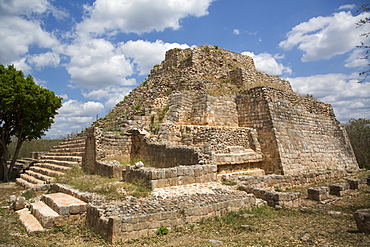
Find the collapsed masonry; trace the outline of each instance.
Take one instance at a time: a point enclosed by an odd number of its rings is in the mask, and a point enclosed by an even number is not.
[[[256,70],[252,58],[221,49],[215,46],[205,46],[189,49],[172,49],[167,52],[165,60],[159,65],[155,65],[147,79],[136,88],[105,117],[96,121],[88,131],[87,146],[83,167],[95,173],[99,162],[119,156],[132,160],[142,160],[153,168],[137,171],[129,165],[123,175],[127,179],[137,176],[151,180],[162,178],[171,178],[159,187],[214,180],[214,173],[242,173],[252,169],[259,169],[262,173],[288,175],[329,170],[347,170],[358,169],[358,165],[346,133],[342,125],[336,120],[332,107],[311,97],[302,97],[293,92],[289,82],[278,77],[269,75]],[[189,178],[198,170],[198,176],[203,175],[203,179],[180,181],[178,177],[186,177],[186,169],[192,167]],[[162,175],[158,169],[165,169]]]

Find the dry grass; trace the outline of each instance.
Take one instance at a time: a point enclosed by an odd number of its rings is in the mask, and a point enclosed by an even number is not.
[[[78,190],[83,191],[100,194],[106,196],[106,200],[124,200],[128,196],[143,197],[148,196],[151,191],[151,189],[140,181],[133,183],[122,182],[117,178],[110,178],[97,175],[91,175],[86,173],[79,167],[74,167],[64,175],[57,178],[57,182],[67,184]]]

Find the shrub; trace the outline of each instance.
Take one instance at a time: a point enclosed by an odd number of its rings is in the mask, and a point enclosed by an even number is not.
[[[167,235],[168,233],[169,232],[167,227],[163,226],[162,226],[160,227],[159,227],[157,231],[157,235]]]

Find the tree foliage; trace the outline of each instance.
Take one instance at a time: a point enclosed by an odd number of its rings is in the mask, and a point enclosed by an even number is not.
[[[370,169],[370,120],[360,118],[358,119],[350,119],[348,123],[345,127],[352,145],[352,147],[355,153],[356,157],[358,163],[361,168]]]
[[[54,121],[54,117],[57,113],[57,109],[61,107],[62,98],[58,97],[51,91],[35,84],[33,77],[29,75],[25,78],[22,71],[18,71],[11,65],[7,67],[0,65],[0,152],[1,156],[0,165],[0,179],[7,181],[12,170],[20,149],[24,141],[41,138],[45,131],[49,129]],[[13,137],[16,137],[17,143],[14,155],[9,167],[6,162],[9,156],[8,147]]]
[[[365,56],[360,59],[363,59],[370,60],[370,46],[365,44],[362,42],[360,43],[362,44],[356,47],[366,49]],[[361,18],[359,22],[356,23],[357,27],[361,27],[362,26],[370,23],[370,18],[366,16],[367,17]],[[365,13],[370,11],[370,4],[363,4],[357,11],[357,13]],[[363,79],[359,82],[361,83],[365,81],[368,76],[370,76],[370,68],[359,73],[360,76],[363,76]],[[368,32],[362,33],[360,36],[367,38],[370,36],[370,31]],[[370,63],[368,63],[368,66],[370,66]]]

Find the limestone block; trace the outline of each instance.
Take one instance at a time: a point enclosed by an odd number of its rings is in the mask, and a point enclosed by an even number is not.
[[[349,189],[355,190],[356,189],[360,189],[364,185],[362,180],[360,179],[348,179],[347,181],[349,185]]]
[[[184,176],[184,172],[185,168],[182,166],[178,166],[177,169],[177,176]]]
[[[359,209],[361,210],[357,210],[354,214],[354,218],[356,222],[358,230],[361,232],[368,233],[370,233],[370,209]]]
[[[344,196],[346,192],[347,189],[348,191],[349,185],[346,183],[335,183],[337,184],[333,184],[329,186],[330,190],[330,194],[333,195],[340,196]]]
[[[329,195],[329,188],[327,187],[310,187],[312,188],[308,188],[308,198],[312,200],[319,201],[321,201],[327,199]]]

